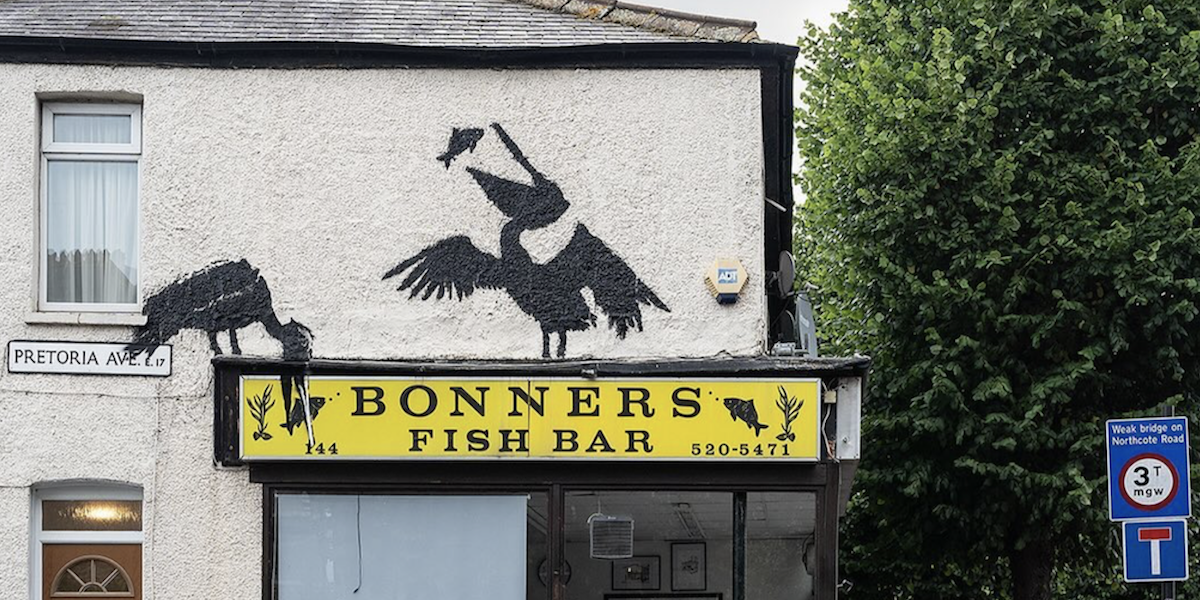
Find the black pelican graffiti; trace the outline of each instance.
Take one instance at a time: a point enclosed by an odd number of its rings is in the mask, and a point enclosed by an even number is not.
[[[293,320],[286,324],[281,323],[274,312],[270,291],[264,278],[245,259],[237,262],[217,262],[173,282],[146,299],[143,310],[148,322],[137,329],[129,349],[146,349],[161,345],[186,328],[207,332],[212,352],[222,355],[222,349],[217,340],[217,333],[228,331],[232,354],[241,354],[236,331],[260,322],[270,336],[281,342],[284,360],[308,360],[311,356],[311,333],[308,328]]]
[[[491,125],[514,158],[532,176],[532,185],[512,181],[472,168],[466,168],[486,195],[510,220],[502,227],[499,259],[480,250],[466,236],[455,236],[431,245],[386,273],[384,280],[411,270],[396,289],[411,289],[409,297],[427,299],[436,292],[438,299],[455,296],[460,300],[472,294],[476,288],[505,289],[520,309],[538,322],[542,331],[542,356],[550,358],[550,334],[558,333],[557,357],[565,356],[567,331],[583,331],[597,323],[580,290],[585,287],[591,289],[597,306],[607,315],[610,326],[622,340],[632,326],[642,331],[641,303],[669,312],[668,308],[629,266],[583,225],[578,224],[569,243],[556,257],[545,264],[535,263],[520,242],[521,232],[545,227],[557,221],[569,206],[558,185],[537,171],[499,123]]]
[[[271,294],[265,279],[245,259],[235,262],[225,261],[217,262],[173,282],[146,299],[142,310],[148,322],[137,329],[128,350],[149,351],[166,342],[185,329],[206,331],[213,354],[223,354],[216,334],[228,331],[231,353],[241,354],[236,331],[260,322],[269,335],[281,343],[283,360],[308,361],[311,357],[311,330],[293,319],[285,324],[280,322],[273,308]],[[292,386],[296,386],[303,399],[305,394],[303,375],[280,378],[285,415],[292,415]],[[290,418],[286,426],[290,435],[295,425]]]

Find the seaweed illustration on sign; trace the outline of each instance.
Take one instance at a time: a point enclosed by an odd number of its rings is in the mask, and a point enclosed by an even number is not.
[[[247,400],[247,404],[251,415],[257,425],[256,431],[253,432],[253,439],[267,441],[273,438],[266,430],[266,415],[274,405],[274,401],[271,397],[272,387],[268,385],[263,393]]]
[[[571,241],[555,258],[544,264],[535,263],[520,241],[521,233],[555,224],[569,206],[558,185],[537,170],[499,123],[490,125],[519,165],[532,177],[532,185],[508,180],[470,167],[466,169],[490,201],[510,219],[501,229],[499,258],[479,250],[467,236],[454,236],[435,243],[395,266],[383,276],[384,280],[406,274],[396,290],[410,290],[409,298],[457,298],[460,302],[479,288],[504,289],[521,310],[538,322],[542,335],[542,357],[550,358],[550,335],[558,334],[557,357],[565,357],[567,331],[582,331],[596,325],[596,318],[580,291],[589,287],[598,306],[607,316],[609,325],[622,340],[631,328],[643,331],[641,305],[651,305],[670,313],[669,309],[620,257],[581,223],[576,225]],[[473,149],[483,132],[477,129],[454,129],[447,152],[437,158],[447,165],[462,152]]]
[[[728,397],[723,400],[724,405],[729,411],[734,421],[740,420],[746,423],[746,425],[754,430],[755,437],[758,437],[762,430],[767,429],[769,425],[761,424],[758,420],[758,414],[753,399],[741,399],[734,397]]]
[[[137,329],[127,349],[140,352],[152,350],[185,330],[206,331],[213,354],[223,354],[217,338],[218,333],[228,332],[231,353],[241,355],[237,331],[257,323],[261,324],[269,335],[281,343],[283,360],[305,362],[311,359],[312,331],[295,320],[282,324],[274,311],[270,289],[258,270],[243,259],[239,261],[219,261],[168,284],[145,300],[142,310],[148,322]],[[281,375],[281,390],[285,415],[293,414],[292,388],[296,387],[305,414],[309,414],[307,391],[303,375]],[[310,445],[315,443],[310,418],[305,421]],[[290,435],[296,425],[289,420],[284,425]]]
[[[782,433],[776,436],[779,441],[795,441],[795,435],[791,428],[791,425],[799,415],[800,410],[803,405],[803,400],[799,400],[794,396],[789,396],[786,389],[782,386],[779,386],[780,397],[776,403],[783,416]]]

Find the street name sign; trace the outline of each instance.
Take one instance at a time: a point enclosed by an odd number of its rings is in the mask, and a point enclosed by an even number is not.
[[[1187,417],[1158,417],[1152,418],[1109,420],[1106,424],[1108,467],[1108,491],[1111,521],[1175,518],[1185,518],[1191,516]]]
[[[1123,523],[1124,578],[1126,582],[1153,582],[1182,581],[1188,579],[1187,542],[1187,529],[1185,520],[1171,520],[1169,521],[1128,521]]]
[[[161,345],[145,350],[131,350],[126,342],[107,343],[60,341],[35,341],[13,340],[8,343],[7,360],[9,373],[104,375],[116,375],[166,377],[171,376],[172,364],[172,346]]]

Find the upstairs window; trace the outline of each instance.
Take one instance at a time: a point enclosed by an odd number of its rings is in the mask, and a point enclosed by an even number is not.
[[[141,106],[127,104],[45,103],[42,112],[42,156],[39,308],[51,311],[137,312],[140,304],[139,285],[139,163],[141,152]]]

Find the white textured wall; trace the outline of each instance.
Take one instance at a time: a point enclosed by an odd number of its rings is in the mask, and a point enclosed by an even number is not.
[[[546,260],[565,244],[575,222],[583,222],[625,260],[671,309],[670,314],[644,306],[645,331],[618,340],[606,326],[569,335],[567,357],[626,358],[744,356],[763,352],[766,334],[762,234],[763,157],[758,77],[755,70],[665,70],[661,71],[227,70],[0,65],[0,296],[0,341],[23,339],[123,341],[133,333],[129,327],[26,325],[35,278],[38,92],[129,92],[144,95],[142,286],[146,294],[214,261],[246,259],[267,278],[280,319],[296,319],[314,330],[316,357],[388,359],[527,359],[541,356],[540,329],[503,292],[484,289],[464,301],[411,301],[379,277],[398,262],[445,236],[468,235],[483,250],[497,253],[503,217],[462,169],[466,164],[515,178],[520,174],[492,132],[447,171],[434,157],[445,150],[451,128],[502,123],[540,171],[559,184],[572,206],[559,224],[521,238],[536,259]],[[168,379],[15,375],[0,370],[0,554],[0,589],[27,590],[29,486],[40,481],[86,478],[126,481],[143,486],[147,497],[145,587],[152,598],[260,598],[261,489],[248,483],[246,472],[212,467],[212,387],[207,339],[198,331],[175,338],[175,373]],[[703,286],[702,275],[716,257],[739,257],[751,277],[740,304],[718,307]],[[257,326],[242,333],[245,353],[276,356],[280,347]]]

